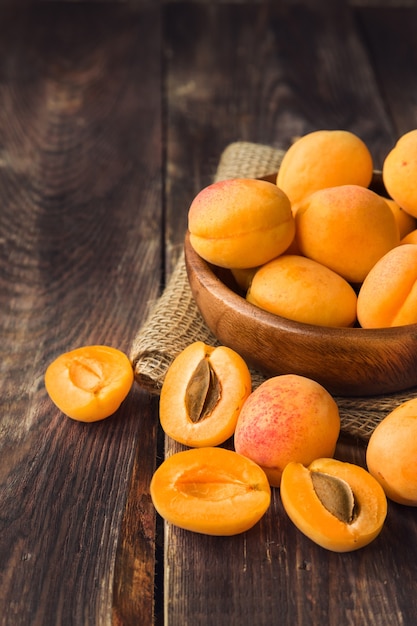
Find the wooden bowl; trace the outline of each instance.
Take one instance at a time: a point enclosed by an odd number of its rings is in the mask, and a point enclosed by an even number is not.
[[[208,327],[221,343],[235,350],[251,365],[266,375],[293,373],[306,376],[319,382],[332,394],[343,396],[359,396],[382,395],[407,389],[417,385],[417,324],[393,328],[375,329],[322,327],[295,322],[263,310],[248,302],[239,294],[231,272],[214,266],[203,260],[193,249],[187,232],[185,240],[185,260],[191,290],[197,305]]]

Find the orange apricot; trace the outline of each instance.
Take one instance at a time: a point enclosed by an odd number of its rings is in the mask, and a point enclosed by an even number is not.
[[[360,325],[365,328],[382,328],[417,323],[417,244],[404,244],[396,247],[383,256],[375,265],[366,277],[359,290],[357,301],[357,314]]]
[[[400,243],[401,245],[406,244],[417,244],[417,228],[409,232],[401,239]]]
[[[253,179],[238,178],[219,181],[208,186],[198,193],[191,204],[188,214],[188,227],[190,234],[190,242],[195,251],[205,260],[218,266],[235,269],[259,266],[282,253],[290,244],[294,237],[295,227],[290,203],[286,195],[271,182]]]
[[[134,379],[133,368],[127,356],[119,350],[108,346],[95,345],[81,347],[69,352],[62,354],[49,365],[45,374],[45,387],[51,399],[60,410],[69,417],[75,420],[87,422],[92,422],[104,419],[115,413],[130,390]]]
[[[160,423],[165,433],[175,440],[190,447],[213,446],[221,444],[233,435],[240,410],[251,391],[251,376],[247,365],[240,355],[226,346],[211,347],[198,340],[186,347],[174,360],[166,373],[160,396]]]
[[[417,219],[405,211],[394,200],[382,196],[385,201],[393,212],[398,227],[400,239],[401,240],[406,236],[413,230],[417,229]]]
[[[417,471],[416,467],[417,453],[417,398],[412,398],[392,410],[376,427],[372,433],[367,445],[366,458],[367,466],[369,471],[381,485],[389,499],[403,505],[417,506]]]
[[[235,450],[258,464],[265,471],[272,486],[279,487],[283,470],[289,461],[297,461],[307,464],[320,456],[333,456],[340,430],[340,417],[337,403],[325,388],[315,381],[305,377],[292,374],[271,377],[254,390],[243,406],[237,422],[234,438]]]
[[[399,244],[399,233],[394,215],[385,200],[370,189],[356,185],[342,185],[320,190],[312,194],[300,203],[295,217],[296,225],[296,238],[302,254],[328,267],[350,282],[361,283],[375,263],[388,251]]]
[[[205,447],[192,449],[176,453],[166,459],[158,468],[153,475],[150,486],[150,494],[156,510],[167,522],[184,529],[204,534],[226,536],[245,532],[255,525],[262,517],[270,505],[271,493],[266,475],[255,463],[231,450],[215,447]]]
[[[390,197],[396,201],[406,212],[417,218],[417,128],[406,133],[400,137],[395,145],[387,155],[384,161],[382,169],[383,181],[386,189]]]
[[[383,489],[371,474],[358,465],[327,458],[315,459],[308,467],[291,461],[285,468],[282,475],[280,494],[285,511],[298,529],[310,539],[325,549],[336,552],[344,552],[356,550],[365,546],[375,539],[381,531],[387,515],[387,502]]]
[[[356,320],[356,309],[357,297],[355,291],[347,281],[327,267],[311,259],[297,255],[284,254],[264,265],[255,273],[246,296],[247,300],[253,304],[274,314],[299,322],[324,326],[343,327],[352,326]]]
[[[351,132],[343,130],[317,130],[302,136],[293,143],[285,154],[281,163],[276,182],[277,186],[285,192],[293,206],[312,193],[320,189],[348,184],[354,184],[366,187],[371,183],[373,168],[373,163],[371,154],[365,143],[358,136]]]

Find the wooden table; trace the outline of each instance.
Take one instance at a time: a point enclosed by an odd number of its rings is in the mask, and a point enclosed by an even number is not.
[[[381,536],[366,549],[346,554],[327,553],[300,534],[283,514],[277,489],[268,513],[253,531],[231,538],[205,537],[162,525],[151,504],[148,485],[156,465],[174,444],[164,441],[158,423],[158,398],[136,385],[116,415],[98,424],[80,424],[62,416],[48,398],[42,381],[47,364],[62,352],[91,343],[107,343],[128,352],[134,336],[171,273],[182,246],[188,207],[195,194],[212,180],[220,154],[231,141],[246,140],[286,148],[293,137],[320,128],[345,128],[358,134],[370,145],[377,168],[398,136],[417,126],[417,9],[412,6],[366,6],[360,2],[286,2],[217,3],[211,2],[3,3],[0,9],[0,294],[1,315],[0,442],[0,623],[5,626],[154,625],[188,626],[354,625],[401,626],[417,623],[417,510],[392,504]],[[337,456],[364,464],[364,444],[340,439]]]

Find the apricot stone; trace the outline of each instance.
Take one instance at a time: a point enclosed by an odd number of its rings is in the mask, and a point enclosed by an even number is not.
[[[271,491],[266,475],[255,463],[231,450],[215,447],[204,447],[178,452],[167,458],[158,468],[154,474],[150,486],[150,492],[153,503],[157,511],[166,521],[184,529],[204,534],[229,536],[247,531],[260,520],[270,505]]]
[[[247,300],[253,304],[270,312],[298,322],[324,326],[343,327],[352,326],[356,319],[356,310],[357,296],[351,285],[340,276],[325,266],[308,258],[296,255],[288,255],[284,254],[261,267],[254,276],[247,294]]]
[[[362,467],[330,458],[318,458],[307,467],[300,463],[290,462],[283,471],[280,493],[284,508],[291,520],[299,530],[313,541],[325,549],[336,552],[344,552],[356,550],[367,545],[377,537],[383,528],[387,512],[387,501],[383,490],[377,481]]]
[[[294,237],[295,227],[290,203],[286,195],[271,182],[253,179],[230,179],[214,183],[200,191],[191,204],[188,215],[188,227],[190,234],[190,242],[195,251],[205,260],[218,266],[237,269],[259,266],[277,256],[287,249]]]
[[[221,444],[233,435],[240,410],[251,391],[251,375],[245,361],[233,350],[224,346],[212,347],[198,340],[186,347],[174,360],[166,373],[160,396],[160,423],[165,433],[176,441],[191,447],[212,446]]]
[[[406,133],[400,137],[395,145],[385,158],[382,169],[383,181],[386,189],[390,197],[396,201],[406,212],[417,218],[417,128]]]
[[[381,485],[389,499],[403,505],[417,506],[417,397],[403,403],[391,411],[377,426],[371,435],[367,447],[366,460],[369,471]]]
[[[365,279],[359,291],[357,305],[357,314],[360,325],[365,328],[382,328],[417,323],[417,244],[405,244],[396,247],[383,256],[371,270]]]
[[[291,460],[307,464],[321,456],[333,457],[340,430],[340,419],[338,407],[332,396],[318,383],[308,378],[298,375],[288,374],[270,378],[261,384],[248,398],[242,408],[237,422],[234,439],[236,451],[254,461],[265,471],[272,486],[279,486],[283,469]]]
[[[303,199],[312,193],[320,189],[342,185],[351,184],[360,185],[366,187],[370,184],[373,172],[373,163],[371,154],[365,143],[353,133],[345,130],[317,130],[302,136],[293,143],[283,157],[277,177],[276,185],[287,194],[293,207]]]
[[[399,244],[400,239],[397,224],[393,214],[387,203],[377,194],[369,189],[356,185],[342,185],[337,187],[327,188],[313,193],[300,204],[295,217],[296,225],[296,239],[302,254],[328,267],[352,283],[361,283],[374,264],[388,251]]]

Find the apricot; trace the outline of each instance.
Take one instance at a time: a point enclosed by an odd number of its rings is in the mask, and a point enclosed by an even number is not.
[[[286,195],[271,182],[253,179],[238,178],[216,182],[200,191],[191,204],[188,214],[188,227],[190,234],[190,242],[195,251],[205,260],[218,266],[235,269],[259,266],[282,253],[290,244],[294,237],[295,227],[290,203]]]
[[[387,502],[383,489],[370,473],[358,465],[327,458],[318,458],[307,467],[300,463],[291,462],[285,467],[282,477],[280,493],[284,509],[297,528],[310,539],[325,549],[336,552],[344,552],[356,550],[367,545],[377,537],[383,528],[387,512]]]
[[[244,532],[253,527],[262,517],[270,505],[271,491],[266,475],[255,463],[231,450],[215,447],[205,447],[192,449],[176,453],[166,459],[158,468],[153,475],[150,486],[150,493],[155,509],[168,522],[181,528],[203,534],[228,536]]]
[[[313,260],[297,255],[282,255],[261,267],[254,275],[246,297],[249,302],[272,313],[300,322],[318,325],[344,327],[353,325],[356,319],[356,310],[357,296],[351,285],[340,276],[325,266]]]
[[[340,419],[338,407],[332,396],[318,383],[308,378],[292,374],[286,374],[267,379],[249,396],[239,414],[234,437],[235,450],[258,464],[265,472],[272,486],[279,487],[283,469],[291,461],[297,461],[306,464],[321,456],[333,456],[340,430]]]
[[[256,271],[260,268],[257,267],[253,268],[234,268],[230,270],[238,286],[242,291],[246,293],[249,288]]]
[[[297,243],[302,254],[330,268],[351,283],[361,283],[374,264],[388,251],[399,244],[399,233],[395,218],[387,203],[377,194],[369,189],[356,185],[342,185],[317,191],[301,202],[295,216]]]
[[[368,442],[366,454],[366,462],[369,471],[381,485],[389,499],[403,505],[417,506],[417,398],[412,398],[392,410],[376,427],[372,433]]]
[[[303,136],[293,143],[285,154],[281,163],[276,182],[277,186],[285,192],[293,206],[309,195],[317,190],[341,185],[354,184],[366,187],[370,184],[373,172],[373,162],[371,154],[365,143],[353,133],[345,130],[317,130]]]
[[[406,133],[400,137],[395,145],[387,155],[384,161],[382,169],[383,182],[390,197],[396,201],[405,211],[415,217],[417,217],[417,128]]]
[[[175,440],[190,447],[213,446],[221,444],[233,435],[240,410],[251,391],[251,375],[245,361],[233,350],[224,346],[212,347],[198,340],[186,347],[174,360],[168,369],[161,389],[159,414],[161,426],[166,434]]]
[[[409,232],[401,239],[400,244],[417,244],[417,228]]]
[[[360,325],[365,328],[382,328],[417,323],[417,244],[404,244],[393,249],[381,258],[371,270],[365,279],[359,290],[357,304],[357,314]]]
[[[62,354],[49,365],[45,374],[45,387],[51,399],[62,412],[72,419],[85,422],[93,422],[107,418],[116,411],[130,390],[134,379],[133,368],[127,356],[123,352],[108,346],[94,345],[81,347],[66,353]]]
[[[417,229],[417,219],[402,209],[395,201],[390,198],[383,198],[393,212],[396,222],[398,227],[400,240],[401,240],[413,230]]]

